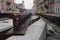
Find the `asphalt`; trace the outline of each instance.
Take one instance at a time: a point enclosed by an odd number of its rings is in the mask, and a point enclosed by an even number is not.
[[[56,25],[57,24],[53,23],[50,21],[46,19],[42,18],[47,24],[47,40],[60,40],[60,26]]]

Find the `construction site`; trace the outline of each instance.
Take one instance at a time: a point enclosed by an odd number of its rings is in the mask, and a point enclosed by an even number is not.
[[[33,5],[32,9],[26,9],[25,6],[25,0],[21,0],[23,1],[19,4],[17,4],[16,5],[15,0],[0,0],[0,40],[60,40],[60,0],[33,0]]]

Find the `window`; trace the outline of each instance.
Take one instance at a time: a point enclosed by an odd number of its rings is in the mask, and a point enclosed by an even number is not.
[[[3,0],[0,1],[3,2]]]
[[[8,7],[7,10],[10,11],[12,9]]]
[[[8,2],[5,3],[9,6],[11,3],[11,2],[6,1]]]

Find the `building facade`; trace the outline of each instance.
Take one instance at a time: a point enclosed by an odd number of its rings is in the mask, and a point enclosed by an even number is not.
[[[1,11],[1,0],[0,1],[0,13]]]
[[[49,0],[45,0],[45,3],[48,1],[48,3],[44,5],[46,5],[48,6],[48,10],[47,8],[48,12],[48,13],[52,13],[55,14],[60,13],[60,0]],[[48,4],[49,5],[47,5],[47,4]]]
[[[41,8],[42,10],[43,8],[44,10],[43,9],[42,12],[44,13],[45,13],[45,12],[43,12],[45,10],[47,11],[46,12],[47,13],[51,14],[56,13],[54,14],[60,13],[60,0],[34,0],[34,5],[35,13],[41,13]]]
[[[14,4],[14,0],[0,0],[1,2],[1,13],[13,13],[14,11],[14,7],[15,9]]]
[[[44,1],[45,0],[34,0],[34,5],[35,13],[45,13]]]

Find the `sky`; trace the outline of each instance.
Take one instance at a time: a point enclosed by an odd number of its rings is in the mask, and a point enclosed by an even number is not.
[[[32,9],[33,5],[33,1],[35,0],[24,0],[24,4],[26,9]],[[20,4],[18,3],[22,3],[23,0],[15,0],[15,3]]]

